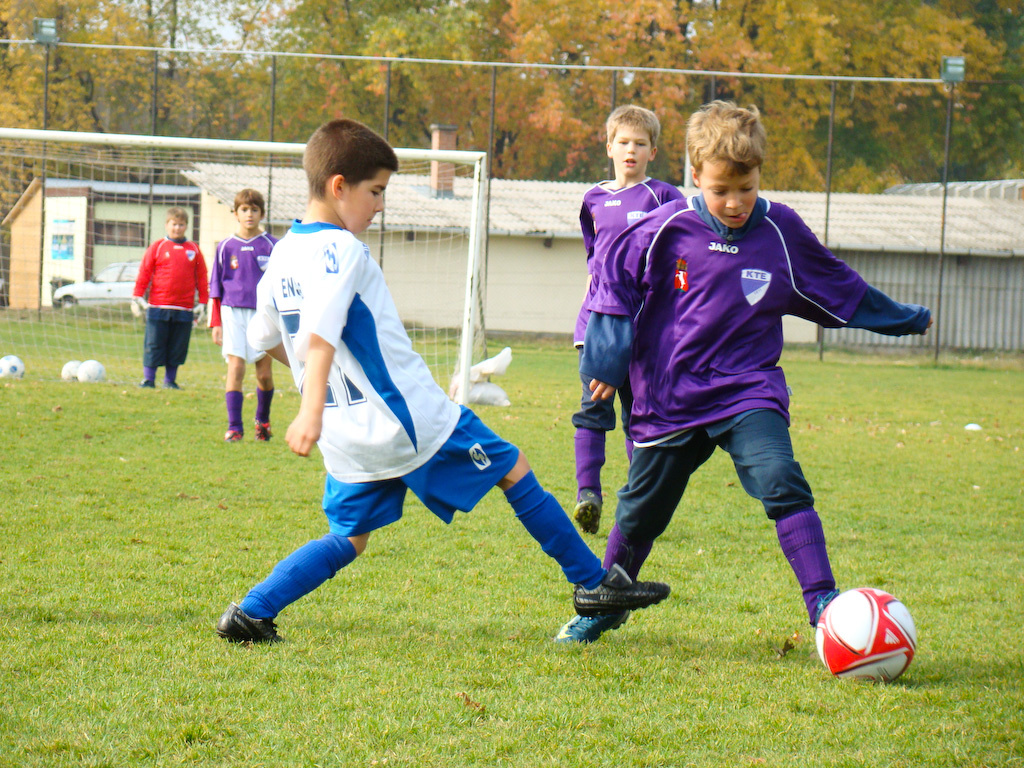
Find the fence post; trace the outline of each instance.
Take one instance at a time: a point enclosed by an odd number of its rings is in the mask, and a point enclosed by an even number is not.
[[[832,178],[833,144],[835,110],[836,90],[836,83],[833,79],[830,84],[830,103],[827,148],[825,220],[824,227],[824,246],[828,248],[828,240]],[[819,324],[817,330],[819,346],[819,361],[823,361],[824,339],[824,328]]]
[[[963,57],[946,57],[942,59],[941,76],[944,83],[948,85],[947,111],[945,127],[944,158],[942,184],[943,191],[942,196],[938,281],[935,312],[933,316],[941,321],[941,312],[944,276],[944,260],[948,190],[948,177],[951,137],[951,125],[956,83],[964,80],[965,66]],[[941,346],[941,322],[935,322],[935,347],[934,360],[938,362]]]

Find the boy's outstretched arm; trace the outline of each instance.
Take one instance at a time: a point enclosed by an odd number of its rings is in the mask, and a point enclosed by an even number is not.
[[[321,337],[311,333],[306,359],[302,387],[302,397],[299,412],[287,429],[285,438],[290,450],[301,456],[308,456],[321,434],[324,407],[326,402],[328,375],[334,358],[335,348]]]
[[[847,325],[849,327],[862,328],[881,334],[895,336],[911,334],[925,334],[932,324],[932,315],[928,308],[913,304],[904,304],[895,301],[876,288],[869,285],[867,291]]]

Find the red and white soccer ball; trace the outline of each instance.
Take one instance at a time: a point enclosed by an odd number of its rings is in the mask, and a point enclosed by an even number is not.
[[[895,680],[908,668],[914,656],[917,643],[916,629],[912,616],[904,604],[887,592],[872,588],[857,588],[842,593],[829,604],[821,615],[816,631],[816,643],[819,656],[831,673],[838,677],[884,682]]]

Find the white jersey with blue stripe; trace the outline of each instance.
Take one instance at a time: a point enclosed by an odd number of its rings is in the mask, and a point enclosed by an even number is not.
[[[334,364],[330,370],[321,437],[318,442],[328,472],[341,482],[362,482],[400,477],[422,465],[444,444],[453,431],[461,412],[434,380],[424,361],[413,349],[381,271],[366,246],[348,231],[327,223],[295,224],[275,247],[265,273],[258,286],[256,314],[248,328],[249,344],[264,350],[283,343],[297,388],[302,390],[305,364],[312,333],[335,346]]]

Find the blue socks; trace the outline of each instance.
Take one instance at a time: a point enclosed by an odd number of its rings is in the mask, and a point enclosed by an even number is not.
[[[541,546],[543,551],[559,563],[568,581],[592,589],[600,584],[605,574],[600,561],[580,536],[554,497],[543,489],[532,471],[504,492],[517,517],[531,535]]]
[[[274,619],[282,609],[318,587],[355,559],[357,555],[355,548],[346,536],[330,533],[321,538],[308,542],[279,563],[266,580],[252,588],[239,607],[253,619]]]

